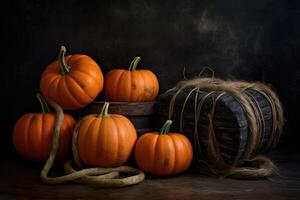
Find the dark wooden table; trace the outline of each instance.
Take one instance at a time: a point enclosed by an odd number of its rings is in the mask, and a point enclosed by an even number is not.
[[[56,186],[45,185],[39,180],[39,175],[42,165],[22,160],[17,156],[3,157],[0,167],[0,199],[103,199],[107,200],[114,199],[139,199],[143,200],[154,199],[169,199],[173,200],[180,199],[199,199],[203,200],[208,199],[220,200],[235,199],[263,199],[268,200],[291,199],[300,199],[300,156],[296,153],[273,153],[272,158],[276,160],[281,169],[281,175],[271,177],[270,180],[246,180],[220,179],[194,174],[189,172],[176,177],[162,178],[148,178],[140,184],[130,187],[115,189],[106,189],[73,183]]]

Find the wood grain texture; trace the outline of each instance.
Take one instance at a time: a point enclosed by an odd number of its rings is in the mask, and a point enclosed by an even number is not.
[[[122,113],[123,115],[130,116],[144,116],[153,115],[156,102],[152,101],[150,102],[109,102],[110,104],[109,109],[109,113],[115,114],[119,114]],[[103,105],[105,101],[94,101],[86,108],[87,112],[92,113],[98,113]]]
[[[271,156],[278,164],[281,169],[281,176],[274,176],[269,180],[256,180],[248,181],[244,180],[222,179],[196,174],[188,172],[179,176],[163,178],[158,178],[147,176],[145,181],[135,186],[117,189],[104,189],[73,183],[57,186],[51,186],[43,184],[39,178],[39,173],[42,167],[42,163],[38,164],[22,160],[18,157],[2,158],[2,163],[0,166],[0,199],[104,199],[108,200],[117,199],[129,199],[127,200],[138,199],[149,200],[155,199],[190,200],[194,199],[209,200],[222,200],[243,199],[247,200],[260,199],[270,199],[274,200],[289,199],[299,199],[300,191],[300,159],[298,155],[289,152],[284,154],[276,152]],[[51,175],[58,175],[60,172],[61,165],[57,165]]]
[[[109,111],[109,113],[114,114],[120,114],[125,116],[132,122],[136,129],[138,134],[141,134],[147,132],[155,131],[155,115],[154,117],[156,106],[156,102],[154,101],[150,101],[152,102],[110,102]],[[104,101],[93,101],[85,110],[85,114],[99,113],[104,103]]]

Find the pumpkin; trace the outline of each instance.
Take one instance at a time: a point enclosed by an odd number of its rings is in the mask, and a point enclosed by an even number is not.
[[[177,133],[168,133],[172,122],[171,120],[167,120],[161,129],[160,133],[156,132],[148,133],[143,134],[138,140],[135,149],[135,159],[137,164],[140,169],[150,174],[163,176],[168,175],[173,175],[181,173],[187,169],[190,165],[193,157],[193,153],[192,146],[190,142],[187,137],[181,134]]]
[[[61,46],[60,52],[57,60],[49,64],[42,74],[40,82],[40,89],[42,93],[46,98],[50,98],[60,105],[63,109],[72,110],[81,108],[92,102],[103,89],[103,75],[101,70],[97,63],[87,55],[78,54],[74,55],[69,55],[65,57],[66,48],[63,46]]]
[[[77,138],[77,144],[76,144],[79,157],[82,163],[87,166],[110,167],[115,167],[120,166],[126,162],[130,157],[133,152],[134,146],[137,138],[137,134],[135,129],[131,122],[125,117],[121,115],[115,114],[108,114],[109,103],[105,102],[103,106],[99,115],[95,114],[90,114],[83,118],[79,124],[77,129],[78,133]]]
[[[130,102],[142,102],[151,101],[155,100],[158,94],[159,89],[159,85],[158,80],[155,74],[149,70],[136,70],[137,65],[141,58],[137,56],[131,63],[128,70],[120,69],[112,70],[106,74],[105,79],[104,89],[106,97],[109,101]]]
[[[29,113],[22,116],[16,123],[13,130],[13,142],[16,149],[20,155],[27,159],[39,161],[43,161],[47,159],[51,151],[53,131],[55,125],[56,117],[56,113],[50,113],[46,101],[38,93],[37,98],[39,99],[42,109],[42,113]],[[65,114],[64,119],[60,131],[61,131],[60,135],[59,144],[58,156],[63,157],[69,152],[72,135],[72,131],[76,123],[74,119],[71,115]]]

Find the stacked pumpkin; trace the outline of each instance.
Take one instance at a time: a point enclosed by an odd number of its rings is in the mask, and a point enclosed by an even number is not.
[[[160,132],[146,133],[137,140],[134,153],[136,162],[139,168],[148,173],[155,175],[172,175],[180,173],[186,170],[189,166],[192,160],[192,148],[188,139],[181,134],[172,133],[168,134],[171,125],[171,121],[167,121],[163,126]],[[143,102],[155,100],[158,94],[159,88],[159,84],[156,75],[149,70],[136,70],[137,66],[141,59],[140,57],[135,57],[129,65],[128,70],[120,69],[109,71],[105,77],[105,91],[106,97],[109,101],[128,102]]]
[[[101,69],[95,61],[87,55],[79,54],[65,56],[66,48],[62,46],[57,60],[49,64],[42,74],[40,82],[40,89],[45,99],[41,95],[37,95],[42,108],[42,113],[28,114],[21,117],[14,126],[13,137],[14,144],[18,152],[24,157],[33,160],[46,160],[49,156],[52,144],[52,138],[56,115],[51,113],[46,100],[53,100],[65,110],[73,110],[82,108],[91,103],[97,97],[104,87],[105,94],[108,101],[129,102],[142,102],[155,100],[158,94],[159,88],[158,80],[154,73],[149,70],[138,70],[136,69],[141,58],[137,56],[130,64],[128,70],[120,69],[116,69],[107,73],[104,79]],[[130,157],[134,154],[137,166],[142,170],[150,174],[159,175],[171,175],[180,173],[186,170],[189,166],[192,160],[192,148],[188,139],[180,133],[169,133],[171,123],[170,119],[163,125],[159,133],[146,133],[137,139],[136,129],[133,125],[125,116],[116,114],[108,114],[109,103],[106,102],[99,113],[88,115],[83,118],[77,123],[71,115],[65,114],[64,119],[60,128],[60,134],[58,156],[63,158],[70,148],[72,133],[75,128],[78,133],[76,145],[80,161],[87,166],[96,167],[118,167],[127,162]]]

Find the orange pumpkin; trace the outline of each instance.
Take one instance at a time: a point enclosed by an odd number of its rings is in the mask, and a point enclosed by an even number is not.
[[[56,117],[56,113],[50,113],[47,105],[44,99],[39,95],[37,95],[41,105],[42,109],[42,113],[29,113],[22,116],[16,123],[13,132],[13,142],[17,151],[24,157],[33,160],[39,161],[43,161],[47,159],[50,153],[52,142],[53,130],[55,125]],[[59,144],[58,156],[61,157],[65,156],[68,153],[71,141],[72,133],[74,127],[76,123],[74,119],[71,115],[65,114],[63,124],[62,122]]]
[[[137,138],[137,134],[135,129],[131,122],[125,117],[121,115],[113,114],[108,114],[109,103],[106,102],[103,107],[99,115],[94,114],[88,115],[82,119],[78,127],[77,146],[79,157],[83,164],[90,166],[111,167],[115,167],[120,166],[126,162],[130,157],[133,151],[134,146]]]
[[[156,175],[173,175],[178,174],[186,170],[190,165],[193,157],[193,153],[192,146],[188,138],[181,134],[177,133],[168,133],[172,122],[171,120],[167,120],[163,126],[160,132],[148,133],[142,135],[138,140],[135,149],[135,156],[136,162],[139,168],[144,171],[151,174]]]
[[[149,70],[136,70],[137,65],[141,58],[137,56],[131,63],[128,70],[118,69],[113,70],[107,73],[105,77],[105,81],[104,88],[107,99],[111,101],[128,102],[140,102],[151,101],[155,100],[158,94],[159,89],[159,85],[158,80],[155,74]]]
[[[81,108],[88,104],[92,102],[103,89],[103,75],[101,70],[97,63],[87,55],[78,54],[74,55],[69,55],[65,57],[66,48],[62,46],[57,60],[48,65],[41,77],[40,84],[40,89],[42,93],[45,97],[53,100],[59,104],[62,108],[70,110],[77,109]]]

